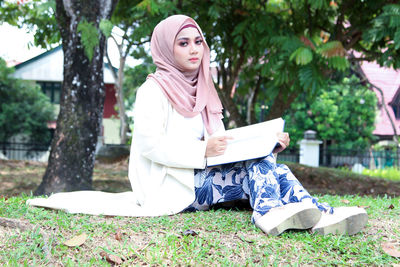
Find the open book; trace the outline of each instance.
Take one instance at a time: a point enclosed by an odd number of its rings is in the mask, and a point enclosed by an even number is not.
[[[277,144],[278,143],[277,132],[283,132],[284,126],[284,121],[281,117],[273,120],[225,131],[224,135],[233,137],[233,140],[228,140],[227,149],[223,155],[207,158],[207,165],[211,166],[240,161],[264,157],[271,153]]]

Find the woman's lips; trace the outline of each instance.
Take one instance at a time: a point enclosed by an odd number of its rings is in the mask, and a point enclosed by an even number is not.
[[[194,62],[198,61],[200,59],[198,58],[190,58],[189,61]]]

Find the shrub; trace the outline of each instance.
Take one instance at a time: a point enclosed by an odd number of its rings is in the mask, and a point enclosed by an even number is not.
[[[32,82],[16,79],[11,76],[13,69],[6,66],[6,62],[0,58],[0,142],[4,142],[8,141],[10,137],[20,134],[26,135],[31,143],[48,143],[50,139],[50,133],[47,126],[47,122],[54,119],[54,115],[53,108],[47,96],[41,90],[39,86]]]

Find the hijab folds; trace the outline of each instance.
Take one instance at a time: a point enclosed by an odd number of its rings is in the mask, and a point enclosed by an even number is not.
[[[210,135],[218,129],[222,124],[222,105],[212,80],[210,72],[210,50],[204,39],[201,29],[193,19],[184,15],[173,15],[160,22],[155,28],[151,40],[151,52],[153,61],[157,67],[156,72],[147,77],[157,82],[176,111],[186,118],[191,118],[201,113],[202,118],[206,129]],[[199,69],[193,72],[182,71],[179,66],[174,57],[174,48],[175,38],[182,28],[195,26],[203,39],[204,53]]]

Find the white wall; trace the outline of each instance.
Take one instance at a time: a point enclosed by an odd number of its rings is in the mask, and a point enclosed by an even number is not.
[[[13,75],[14,77],[26,80],[45,81],[57,81],[61,82],[63,79],[63,51],[59,48],[55,48],[55,51],[51,52],[47,52],[32,59],[20,67],[16,67],[16,71]],[[110,69],[105,67],[104,70],[104,82],[107,83],[114,84],[115,82]]]

